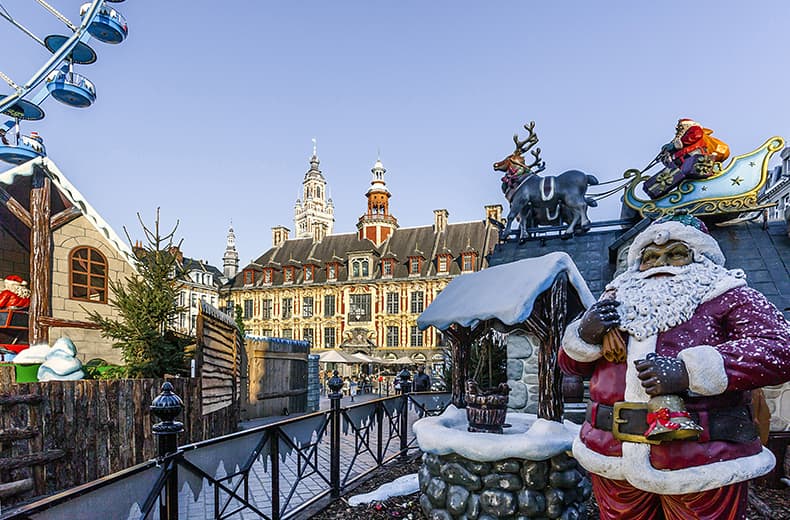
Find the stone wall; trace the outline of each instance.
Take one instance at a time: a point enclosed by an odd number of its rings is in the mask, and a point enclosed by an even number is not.
[[[493,462],[478,462],[453,454],[441,456],[425,453],[423,457],[423,464],[418,473],[420,489],[420,504],[426,516],[432,519],[459,519],[524,518],[577,519],[586,517],[584,502],[591,496],[591,483],[575,460],[562,453],[544,461],[534,461],[518,459],[506,459]]]
[[[29,282],[29,256],[26,249],[21,245],[0,226],[0,279],[3,279],[9,275],[15,274],[23,278],[24,280]]]
[[[53,238],[52,265],[53,263],[51,298],[53,317],[72,320],[87,321],[87,311],[96,311],[105,316],[115,318],[119,317],[118,311],[106,303],[98,303],[74,300],[70,299],[69,284],[69,255],[75,247],[86,246],[98,249],[106,257],[108,264],[108,279],[121,281],[134,272],[131,265],[119,251],[102,237],[100,233],[82,216],[54,231]],[[52,327],[50,331],[50,343],[62,336],[68,336],[73,340],[78,351],[78,356],[83,362],[98,357],[112,363],[121,363],[121,351],[112,346],[111,340],[102,338],[98,330]]]
[[[537,339],[522,333],[515,332],[508,335],[507,342],[507,382],[511,389],[507,408],[512,411],[537,414],[538,408],[538,344]]]

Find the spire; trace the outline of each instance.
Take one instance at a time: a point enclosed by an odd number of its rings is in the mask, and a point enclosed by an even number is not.
[[[327,200],[328,185],[319,167],[320,163],[317,154],[317,139],[312,139],[313,146],[312,155],[310,159],[310,167],[303,178],[301,198],[297,198],[294,208],[294,221],[296,233],[296,238],[311,238],[319,240],[325,235],[332,233],[334,224],[334,206],[331,200]]]
[[[360,240],[366,238],[378,246],[386,240],[398,226],[396,218],[389,213],[389,207],[388,203],[391,196],[384,179],[386,171],[381,161],[379,152],[376,162],[371,170],[372,176],[371,185],[365,194],[368,201],[366,213],[360,217],[357,225]]]
[[[233,278],[238,273],[239,263],[239,256],[235,244],[236,242],[234,230],[231,222],[228,233],[225,253],[223,256],[223,274],[228,278]]]

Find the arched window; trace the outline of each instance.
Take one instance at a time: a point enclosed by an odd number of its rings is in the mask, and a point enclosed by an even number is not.
[[[96,249],[87,246],[75,248],[70,255],[70,299],[102,303],[107,303],[107,261],[104,255]]]
[[[365,277],[369,276],[369,264],[368,260],[363,260],[362,263],[362,276]]]

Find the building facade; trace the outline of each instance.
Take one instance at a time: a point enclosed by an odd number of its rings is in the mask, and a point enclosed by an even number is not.
[[[302,198],[296,200],[294,211],[294,221],[296,233],[296,238],[315,238],[319,240],[325,236],[332,234],[334,229],[334,205],[332,199],[328,197],[327,183],[319,167],[320,162],[315,147],[310,162],[310,167],[304,177],[303,183]]]
[[[790,147],[783,149],[780,155],[782,162],[769,172],[769,178],[765,188],[760,196],[760,203],[765,204],[775,204],[775,206],[767,210],[767,216],[769,221],[785,221],[790,223]]]
[[[494,222],[501,220],[501,206],[487,206],[479,221],[449,224],[447,210],[435,210],[433,225],[399,229],[396,218],[389,211],[389,194],[384,179],[385,169],[379,160],[372,170],[373,180],[367,194],[367,210],[359,219],[356,233],[290,238],[288,229],[281,226],[273,228],[273,246],[241,271],[223,290],[227,306],[241,306],[246,331],[257,336],[270,336],[311,341],[314,351],[336,348],[392,359],[408,356],[415,364],[424,363],[433,365],[442,363],[442,338],[434,331],[419,331],[415,320],[454,276],[467,272],[477,271],[487,266],[486,256],[496,243],[498,229]]]
[[[221,306],[219,292],[220,287],[228,281],[227,277],[215,267],[202,260],[195,259],[183,256],[180,251],[176,251],[177,259],[177,267],[178,291],[177,302],[182,310],[177,316],[174,328],[177,332],[194,337],[196,330],[198,310],[201,302],[208,303],[217,308]]]

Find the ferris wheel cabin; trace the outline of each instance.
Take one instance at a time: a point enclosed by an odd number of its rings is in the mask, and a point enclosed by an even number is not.
[[[14,144],[11,139],[6,139],[10,144],[6,144],[0,141],[0,160],[9,163],[17,165],[22,164],[38,157],[42,157],[46,155],[46,150],[43,144],[43,141],[35,132],[30,135],[20,135],[18,142]]]
[[[79,108],[83,108],[91,106],[96,98],[95,85],[89,80],[80,74],[71,71],[55,70],[46,79],[47,90],[48,89],[53,98],[67,105]]]
[[[100,7],[98,12],[90,24],[87,29],[90,35],[104,43],[115,44],[122,43],[128,34],[128,28],[126,20],[124,16],[114,8],[105,4]],[[80,16],[84,17],[92,4],[86,3],[81,6],[80,11]]]

